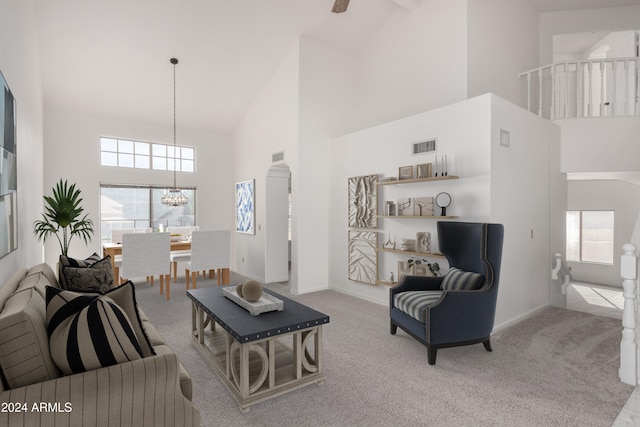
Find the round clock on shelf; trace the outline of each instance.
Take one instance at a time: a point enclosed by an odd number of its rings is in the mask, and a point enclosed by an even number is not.
[[[451,196],[447,193],[445,192],[441,192],[436,196],[435,201],[436,205],[441,208],[441,216],[446,216],[446,209],[451,203]]]

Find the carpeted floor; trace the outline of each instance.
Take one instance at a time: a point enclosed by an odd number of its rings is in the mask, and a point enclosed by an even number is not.
[[[514,326],[495,334],[492,339],[493,353],[487,352],[479,345],[439,350],[436,366],[428,366],[426,349],[399,329],[396,336],[389,335],[388,308],[333,291],[325,291],[299,296],[285,295],[329,315],[331,320],[324,330],[324,363],[327,380],[321,385],[312,385],[251,407],[250,413],[242,414],[233,398],[193,346],[189,338],[191,311],[182,280],[172,286],[172,300],[167,302],[159,294],[158,286],[138,285],[136,290],[138,302],[180,359],[193,379],[195,404],[201,411],[203,426],[589,426],[610,426],[632,392],[632,387],[621,383],[617,376],[621,327],[619,320],[574,311],[549,308]],[[281,285],[269,285],[274,291],[286,294],[287,288]],[[212,281],[200,281],[198,286],[216,286]]]
[[[619,287],[617,288],[608,286],[578,282],[572,282],[567,288],[567,308],[578,311],[590,313],[601,316],[622,319],[624,304],[623,288]]]

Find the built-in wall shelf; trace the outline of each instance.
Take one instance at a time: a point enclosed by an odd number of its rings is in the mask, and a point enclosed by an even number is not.
[[[393,216],[385,215],[377,215],[377,218],[401,219],[421,219],[419,218],[426,219],[451,219],[458,218],[458,216],[439,216],[441,215],[435,216],[417,216],[397,215]]]
[[[447,258],[443,254],[437,253],[423,253],[419,252],[407,251],[397,249],[381,248],[377,248],[377,251],[380,252],[394,253],[407,255],[428,258]]]
[[[447,175],[448,176],[443,176],[423,178],[406,179],[400,180],[396,179],[387,181],[378,181],[376,185],[380,186],[383,185],[393,185],[404,184],[425,182],[434,181],[442,181],[446,180],[459,179],[459,176]]]
[[[433,215],[435,213],[440,213],[440,207],[435,202],[435,197],[422,197],[406,198],[406,192],[429,192],[430,185],[434,194],[443,192],[438,183],[461,179],[456,175],[447,175],[405,179],[378,177],[375,187],[375,196],[377,201],[376,214],[378,230],[386,234],[395,234],[394,229],[402,230],[401,234],[411,234],[408,238],[417,240],[419,235],[423,238],[428,231],[433,242],[438,239],[433,231],[434,225],[433,221],[454,219],[460,217],[453,215]],[[407,265],[410,258],[425,260],[419,274],[428,274],[428,264],[433,264],[447,258],[440,253],[417,252],[412,245],[410,251],[398,249],[385,248],[383,242],[378,241],[379,246],[376,250],[376,285],[394,286],[398,284],[397,279],[408,272],[402,265]],[[416,214],[421,213],[428,213],[432,215],[387,215],[388,212],[399,213],[395,206],[400,206],[401,202],[395,203],[400,195],[404,213]],[[388,280],[380,277],[379,270],[383,264],[385,269],[390,268],[396,279]],[[417,247],[429,250],[427,245],[422,246],[418,245]],[[396,257],[384,254],[396,254]],[[398,264],[397,271],[394,263]],[[386,263],[381,262],[386,258]],[[410,230],[415,230],[412,234]]]

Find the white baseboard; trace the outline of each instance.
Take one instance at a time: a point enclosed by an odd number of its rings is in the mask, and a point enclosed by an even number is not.
[[[388,297],[383,301],[364,295],[358,293],[352,292],[343,288],[337,287],[330,287],[329,289],[348,295],[374,303],[388,307]]]
[[[528,318],[533,316],[544,309],[550,306],[548,303],[528,311],[514,318],[513,318],[494,326],[492,333],[495,333],[514,325]]]
[[[297,295],[302,295],[317,292],[328,290],[331,288],[325,287],[320,287],[318,288],[305,289],[303,292],[299,292],[295,291],[295,293],[292,287],[291,290],[290,290],[292,294]]]

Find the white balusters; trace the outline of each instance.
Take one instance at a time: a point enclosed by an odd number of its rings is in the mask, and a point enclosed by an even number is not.
[[[556,99],[557,99],[556,88],[555,74],[556,66],[552,65],[550,69],[551,71],[551,95],[552,93],[551,100],[551,106],[550,119],[553,120],[555,119]]]
[[[527,103],[527,110],[530,111],[531,111],[531,73],[528,73],[527,76],[527,94],[528,98]]]
[[[581,118],[584,114],[583,95],[584,75],[583,77],[584,64],[579,64],[579,63],[575,65],[577,69],[576,84],[576,116]]]
[[[628,86],[629,80],[629,60],[625,60],[624,63],[624,76],[625,88],[629,87]],[[629,115],[629,110],[630,92],[629,90],[625,90],[624,113],[624,115]]]
[[[563,113],[563,118],[567,118],[569,115],[569,95],[570,89],[569,85],[570,77],[569,63],[564,64],[563,86],[562,90],[563,94],[563,108],[562,115]]]
[[[600,76],[600,94],[599,115],[600,117],[604,116],[605,112],[604,111],[605,95],[604,89],[605,91],[605,79],[604,81],[605,73],[605,64],[604,60],[599,62]]]
[[[520,77],[526,77],[527,91],[527,109],[543,117],[558,119],[577,117],[633,116],[639,114],[637,93],[638,83],[635,76],[640,60],[635,58],[613,58],[571,61],[564,61],[540,67],[520,74]],[[543,109],[543,99],[547,95],[550,100]],[[531,89],[535,81],[538,85],[537,94]],[[532,96],[537,96],[538,100],[537,109]],[[606,100],[605,95],[611,98]]]
[[[539,86],[538,91],[538,114],[541,118],[542,116],[542,102],[543,90],[542,92],[543,86],[543,81],[542,77],[543,73],[541,69],[538,73],[538,82]]]
[[[590,83],[594,80],[593,79],[593,63],[589,61],[588,65],[588,69],[589,79],[587,80],[589,83],[587,83],[588,87],[588,98],[587,117],[591,117],[593,113],[593,84]]]
[[[565,269],[563,265],[562,256],[560,253],[555,253],[555,266],[552,268],[551,275],[552,280],[561,281],[561,294],[567,294],[567,288],[571,281],[571,276],[569,272]]]
[[[621,275],[623,279],[624,300],[624,309],[622,323],[623,328],[620,349],[620,363],[619,376],[621,381],[627,384],[634,386],[638,384],[638,355],[636,339],[636,293],[638,262],[635,244],[628,243],[623,246],[623,254],[621,257]]]
[[[616,83],[618,79],[617,78],[617,62],[618,61],[614,60],[611,65],[612,69],[612,90],[611,109],[612,107],[611,114],[612,116],[616,116],[617,108],[616,110],[617,98]]]

